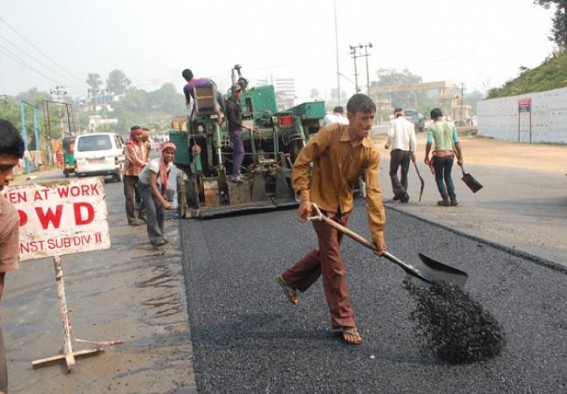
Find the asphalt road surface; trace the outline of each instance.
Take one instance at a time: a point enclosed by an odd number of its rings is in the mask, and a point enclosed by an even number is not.
[[[508,341],[504,353],[496,359],[465,365],[450,365],[439,363],[429,354],[422,352],[409,317],[415,305],[402,285],[404,272],[384,259],[375,258],[370,251],[348,239],[343,244],[351,300],[365,343],[359,347],[344,345],[330,330],[329,317],[320,282],[304,293],[298,306],[289,305],[276,281],[277,274],[317,244],[311,224],[297,224],[295,211],[284,211],[203,221],[181,221],[181,235],[185,252],[183,258],[197,387],[200,393],[240,392],[271,393],[342,393],[413,392],[492,393],[565,392],[567,388],[567,346],[566,271],[558,266],[552,268],[536,259],[528,259],[388,208],[388,228],[386,238],[391,253],[408,262],[415,260],[419,252],[467,272],[470,277],[466,287],[468,293],[503,325]],[[361,234],[368,234],[363,200],[358,200],[348,227]]]
[[[444,365],[422,351],[409,317],[415,305],[401,285],[405,273],[388,261],[374,257],[370,251],[346,238],[343,247],[352,304],[365,341],[361,347],[346,346],[330,330],[329,318],[320,282],[302,296],[300,306],[289,305],[275,280],[277,274],[316,245],[311,225],[297,223],[295,209],[209,220],[178,220],[170,213],[165,227],[171,243],[160,251],[150,249],[144,227],[126,226],[121,183],[106,183],[106,189],[112,248],[102,251],[63,256],[68,305],[72,308],[71,319],[76,336],[96,341],[125,340],[120,346],[107,346],[104,354],[77,361],[76,371],[66,376],[61,364],[32,370],[31,361],[58,354],[63,341],[52,262],[49,258],[25,262],[19,271],[9,274],[0,308],[8,361],[11,393],[258,393],[340,393],[410,392],[567,393],[567,299],[566,274],[567,238],[564,231],[567,197],[564,159],[567,147],[526,146],[463,140],[467,167],[486,187],[474,195],[456,178],[460,206],[444,210],[434,205],[438,197],[430,174],[419,164],[426,184],[423,202],[418,202],[418,182],[413,169],[410,174],[411,202],[406,205],[390,202],[387,155],[384,150],[381,174],[388,217],[386,236],[390,252],[408,262],[416,261],[419,252],[463,270],[470,276],[465,290],[503,325],[509,343],[499,358],[468,365]],[[359,200],[348,227],[367,237],[363,200]],[[37,181],[63,178],[60,171],[33,174]],[[90,348],[93,344],[76,343],[75,349]]]

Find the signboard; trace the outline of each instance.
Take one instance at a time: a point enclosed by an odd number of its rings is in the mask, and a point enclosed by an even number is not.
[[[48,183],[7,186],[3,191],[3,197],[17,209],[20,217],[20,260],[27,260],[110,248],[111,245],[107,217],[107,211],[103,180],[101,176],[80,179],[66,180],[60,180]]]
[[[531,98],[526,98],[528,99],[519,99],[518,102],[518,112],[522,113],[523,112],[531,112]]]

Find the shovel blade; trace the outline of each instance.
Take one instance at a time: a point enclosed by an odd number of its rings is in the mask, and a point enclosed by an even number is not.
[[[468,277],[467,273],[458,269],[439,262],[420,253],[419,256],[421,260],[421,264],[416,264],[416,269],[430,280],[430,284],[434,282],[444,281],[451,284],[461,287],[464,287]]]
[[[472,192],[475,193],[481,189],[482,189],[483,185],[478,182],[471,174],[467,173],[463,175],[462,179]]]

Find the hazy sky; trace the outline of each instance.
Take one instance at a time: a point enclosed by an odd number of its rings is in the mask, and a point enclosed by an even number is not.
[[[230,71],[235,64],[240,63],[247,79],[294,78],[298,99],[308,99],[312,88],[318,89],[324,99],[337,84],[336,40],[333,0],[73,0],[0,0],[0,94],[14,95],[34,87],[46,92],[61,84],[72,96],[85,96],[87,91],[86,79],[89,73],[99,73],[104,82],[111,70],[121,69],[137,88],[153,91],[169,81],[182,89],[181,69],[190,68],[197,77],[212,77],[223,91],[230,87]],[[447,80],[464,85],[468,91],[497,87],[518,75],[520,66],[536,67],[553,51],[553,43],[548,40],[553,10],[546,10],[529,0],[336,0],[339,64],[341,89],[352,95],[354,91],[354,65],[349,46],[372,43],[368,59],[371,80],[377,80],[376,71],[381,68],[407,70],[422,77],[424,82]],[[359,83],[365,90],[366,80],[365,57],[358,58]]]

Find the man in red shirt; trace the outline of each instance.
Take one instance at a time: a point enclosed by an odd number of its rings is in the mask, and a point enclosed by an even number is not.
[[[126,142],[125,152],[126,160],[125,164],[124,183],[125,204],[128,224],[134,226],[142,225],[141,212],[138,212],[138,217],[136,217],[135,211],[136,204],[135,197],[138,180],[138,176],[147,162],[145,155],[142,141],[143,129],[139,126],[133,126],[130,131],[130,139]]]

